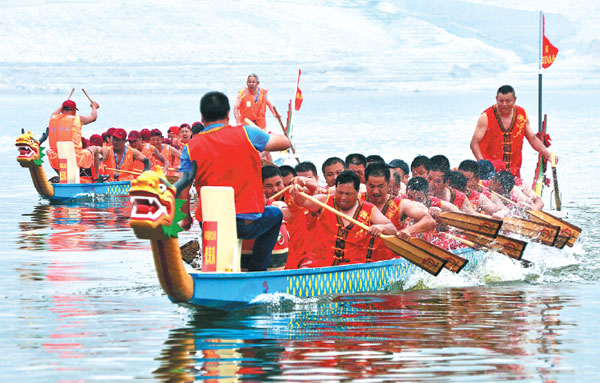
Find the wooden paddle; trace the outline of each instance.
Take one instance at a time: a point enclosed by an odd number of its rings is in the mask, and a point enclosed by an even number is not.
[[[290,189],[292,185],[288,185],[283,189],[272,196],[268,199],[276,200],[283,195],[286,191]]]
[[[502,221],[483,216],[470,215],[470,214],[454,212],[441,212],[438,217],[442,223],[464,230],[466,230],[494,238],[497,236],[499,231],[502,226]]]
[[[536,242],[549,246],[555,246],[557,237],[560,230],[558,226],[551,225],[547,223],[533,221],[519,218],[509,217],[505,217],[503,220],[503,229],[509,232],[522,235]]]
[[[551,152],[550,155],[552,171],[553,176],[554,194],[555,201],[556,205],[556,209],[557,211],[561,211],[562,204],[561,199],[558,183],[557,177],[556,162],[556,158],[553,152]]]
[[[445,259],[447,262],[445,268],[454,273],[459,273],[464,267],[468,262],[468,260],[442,248],[436,246],[422,239],[418,238],[410,238],[408,241],[415,246],[431,253],[442,259]]]
[[[516,253],[511,255],[511,254],[505,252],[509,247],[500,247],[500,246],[493,248],[482,245],[448,233],[443,232],[443,234],[468,246],[474,248],[483,248],[487,250],[494,250],[500,253],[507,255],[520,261],[522,266],[527,268],[533,266],[533,263],[527,260],[520,258],[522,251],[518,259]],[[497,244],[497,239],[504,236],[499,236],[493,239],[488,238],[472,233],[469,234],[473,235],[477,236],[483,240],[490,241],[494,241],[493,243]],[[513,239],[508,237],[503,237],[514,241],[518,241]],[[524,244],[523,249],[527,242],[520,241]],[[469,233],[464,233],[468,236]]]
[[[517,260],[521,260],[522,256],[527,244],[527,242],[500,235],[493,239],[473,233],[465,232],[467,239],[476,245],[490,249],[506,255]]]
[[[295,154],[295,148],[294,148],[292,143],[284,129],[284,134],[288,139],[290,143],[290,148],[291,148],[296,160],[299,164],[301,162],[297,156]],[[246,124],[257,128],[262,129],[254,123],[254,122],[247,118],[244,119],[246,120],[244,120]]]
[[[67,99],[67,100],[71,100],[70,99],[72,96],[75,90],[75,88],[72,88],[72,89]]]
[[[296,151],[294,146],[290,138],[287,133],[286,129],[281,119],[281,117],[274,105],[273,108],[278,117],[276,117],[279,123],[284,135],[287,137],[290,142],[290,147],[295,157],[296,155]],[[296,157],[299,163],[301,161]]]
[[[539,210],[527,210],[526,212],[531,220],[539,223],[543,223],[559,227],[560,231],[554,246],[562,249],[566,243],[570,248],[574,245],[582,230],[577,226],[572,224],[552,215],[552,214]],[[493,191],[490,192],[505,201],[516,206],[517,203]],[[484,186],[480,182],[480,186]]]
[[[91,103],[93,103],[93,101],[85,90],[82,88],[82,90],[83,92],[90,102]]]
[[[437,276],[441,270],[445,266],[448,261],[440,258],[433,254],[425,250],[420,248],[409,242],[391,235],[381,235],[380,237],[388,248],[434,276]],[[307,194],[303,192],[299,192],[300,195],[323,208],[356,225],[365,231],[369,231],[369,226],[362,223]]]

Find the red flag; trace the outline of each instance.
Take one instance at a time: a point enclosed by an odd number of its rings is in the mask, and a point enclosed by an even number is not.
[[[542,57],[542,67],[547,68],[551,66],[557,56],[558,50],[556,47],[551,44],[545,35],[545,17],[543,17],[543,34]]]
[[[300,89],[299,88],[299,82],[301,71],[299,68],[299,72],[298,76],[296,93],[295,97],[294,106],[295,111],[299,111],[303,100],[302,93]]]

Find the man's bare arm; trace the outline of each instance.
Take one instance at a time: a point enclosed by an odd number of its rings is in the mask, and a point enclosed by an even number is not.
[[[487,119],[487,115],[484,113],[480,115],[477,123],[475,131],[471,140],[470,147],[477,161],[483,159],[481,151],[479,147],[479,144],[485,135],[487,131],[488,122]]]
[[[97,117],[97,110],[99,107],[98,102],[97,104],[94,100],[91,104],[91,108],[92,110],[90,115],[86,116],[80,116],[80,120],[82,125],[86,125],[95,121],[96,121]]]

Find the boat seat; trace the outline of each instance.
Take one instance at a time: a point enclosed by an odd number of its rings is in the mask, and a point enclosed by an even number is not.
[[[59,175],[60,183],[80,183],[80,170],[77,164],[74,143],[71,141],[59,141],[57,144],[57,152],[59,160]]]
[[[232,187],[212,186],[205,186],[200,189],[200,194],[202,209],[202,227],[203,231],[202,252],[202,272],[209,272],[214,271],[219,272],[240,272],[241,266],[241,258],[242,240],[237,238],[237,229],[235,211],[234,191]]]

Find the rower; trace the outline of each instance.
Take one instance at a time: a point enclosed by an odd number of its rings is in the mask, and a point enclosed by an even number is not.
[[[345,160],[346,169],[354,171],[359,177],[361,185],[365,183],[365,174],[364,174],[367,164],[366,157],[359,153],[352,153],[347,156]]]
[[[144,171],[150,169],[150,161],[146,156],[136,149],[130,147],[126,144],[127,132],[123,129],[119,128],[114,130],[112,137],[112,147],[102,148],[102,155],[104,159],[104,165],[108,168],[119,170],[112,170],[106,169],[106,174],[110,177],[109,181],[118,181],[131,180],[137,177],[133,174],[135,161],[140,161],[144,163]],[[126,172],[118,172],[122,170]]]
[[[181,152],[177,149],[170,145],[163,143],[163,137],[162,132],[158,129],[152,129],[151,132],[150,142],[161,154],[162,159],[157,156],[152,156],[151,161],[153,166],[157,166],[160,161],[162,163],[165,175],[177,175],[179,168],[179,160],[181,156]],[[169,165],[172,165],[171,169]]]
[[[314,198],[371,227],[368,232],[354,224],[346,221],[329,212],[324,212],[320,206],[306,199],[299,193],[300,185],[294,184],[291,190],[291,194],[296,204],[304,207],[317,216],[315,232],[312,250],[312,267],[330,266],[343,264],[362,263],[367,262],[367,250],[371,236],[376,237],[382,234],[396,234],[397,230],[391,221],[386,217],[372,204],[368,202],[364,202],[359,199],[359,192],[360,178],[355,172],[346,170],[337,177],[335,186],[336,190],[334,195],[319,194]]]
[[[389,192],[390,171],[384,163],[373,163],[368,165],[365,172],[367,193],[366,191],[365,200],[373,204],[393,223],[397,230],[396,235],[401,238],[406,239],[417,234],[429,231],[435,226],[435,220],[428,214],[427,209],[423,204],[413,201],[392,196]],[[394,252],[387,248],[381,240],[372,237],[369,243],[369,250],[373,252],[367,252],[367,261],[376,261],[394,258],[398,256]],[[412,225],[404,224],[410,221],[413,222]]]
[[[448,186],[449,162],[446,156],[438,155],[431,158],[430,162],[430,166],[427,179],[429,183],[429,193],[433,196],[445,201],[452,203],[462,211],[469,214],[474,214],[475,212],[465,194]]]
[[[292,166],[288,165],[283,165],[279,167],[281,174],[284,186],[286,187],[292,184],[294,178],[297,175],[295,170]]]
[[[412,177],[420,177],[426,179],[428,175],[430,164],[430,159],[426,156],[420,155],[415,157],[411,163],[411,169]]]
[[[459,165],[458,170],[464,177],[464,187],[462,187],[463,182],[456,177],[450,177],[450,186],[455,188],[465,193],[468,197],[473,207],[476,211],[484,213],[500,219],[507,215],[510,211],[502,204],[493,202],[491,198],[492,195],[488,188],[481,190],[479,183],[480,179],[479,172],[479,163],[473,160],[464,160]]]
[[[345,162],[341,158],[337,157],[329,157],[322,165],[322,171],[328,188],[334,187],[336,177],[342,172],[344,171],[345,167]]]

